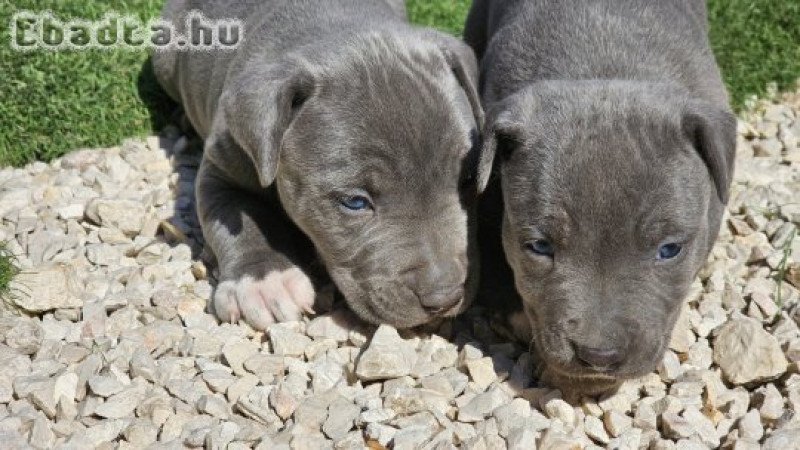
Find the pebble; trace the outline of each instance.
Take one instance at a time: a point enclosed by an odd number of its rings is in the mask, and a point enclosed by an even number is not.
[[[33,420],[33,425],[31,429],[29,441],[31,446],[37,449],[49,449],[53,447],[56,437],[51,428],[51,425],[46,416],[40,414]],[[8,441],[4,441],[6,446],[10,444]]]
[[[592,416],[586,416],[584,420],[584,430],[587,436],[599,444],[608,444],[610,440],[603,423],[599,418]]]
[[[762,449],[767,450],[795,450],[800,449],[800,427],[796,427],[783,430],[779,430],[774,432],[768,437],[765,440],[762,446]]]
[[[118,393],[123,390],[125,386],[117,379],[111,376],[102,376],[98,375],[92,377],[88,380],[88,384],[92,392],[97,395],[104,397],[108,397]]]
[[[94,413],[102,417],[110,419],[120,419],[130,416],[144,396],[144,392],[139,387],[133,387],[125,390],[108,398],[104,403],[100,405],[95,409]]]
[[[786,371],[788,363],[776,338],[763,329],[761,324],[752,319],[740,318],[729,322],[721,328],[715,341],[714,354],[714,361],[722,370],[723,374],[728,381],[736,385],[740,385],[752,382],[769,380],[781,375]]]
[[[607,431],[614,437],[619,437],[632,427],[632,418],[616,411],[606,411],[603,416],[603,422]]]
[[[359,356],[356,367],[356,374],[362,381],[368,381],[401,377],[409,374],[417,359],[417,354],[414,346],[400,337],[396,330],[392,327],[387,325],[381,325],[374,334],[366,350]]]
[[[743,438],[755,441],[759,441],[764,434],[764,430],[761,423],[759,414],[757,410],[752,409],[739,420],[738,427],[739,435]]]
[[[128,200],[114,200],[94,199],[87,205],[85,213],[88,219],[98,225],[104,226],[116,229],[128,236],[135,236],[140,232],[144,224],[145,216],[145,210],[141,203]]]
[[[269,338],[275,354],[289,356],[300,356],[304,354],[307,347],[311,344],[312,340],[308,337],[293,330],[285,324],[276,324],[269,327]]]
[[[470,401],[460,408],[458,415],[458,420],[462,422],[477,422],[482,420],[492,413],[495,409],[503,404],[508,399],[498,387],[489,391],[474,396]]]
[[[123,435],[129,444],[135,448],[142,448],[150,445],[157,441],[158,433],[158,429],[155,425],[148,421],[143,419],[139,419],[134,421],[124,430]]]
[[[327,437],[335,441],[341,439],[354,427],[354,423],[361,413],[361,409],[353,403],[346,402],[334,402],[329,408],[328,416],[322,426],[322,430]]]
[[[331,313],[315,318],[308,324],[306,332],[310,338],[325,338],[332,339],[340,343],[346,342],[349,338],[350,329],[354,326],[355,320],[347,310],[338,310]]]
[[[81,299],[79,283],[76,273],[66,265],[60,264],[53,264],[20,273],[11,284],[10,289],[18,294],[9,297],[10,301],[17,307],[29,313],[41,313],[57,309],[79,308],[84,304]]]
[[[530,405],[526,400],[519,398],[515,398],[510,403],[498,407],[492,411],[492,417],[495,417],[499,435],[507,438],[512,430],[519,428],[530,428],[538,431],[545,428],[549,425],[549,421],[542,414],[537,411],[532,409]]]
[[[298,405],[298,402],[291,392],[283,386],[279,386],[276,388],[271,390],[269,397],[270,404],[280,418],[284,420],[288,419],[294,412]]]
[[[388,448],[389,443],[397,432],[396,428],[390,426],[377,423],[370,423],[366,428],[365,435],[368,439],[375,442],[384,448]]]
[[[694,426],[690,421],[676,413],[670,412],[665,412],[662,416],[662,424],[664,431],[666,437],[673,439],[687,438],[695,434],[696,431]]]
[[[466,361],[465,364],[469,372],[470,377],[473,381],[478,389],[484,390],[493,382],[497,379],[497,375],[495,371],[493,361],[491,357],[485,357],[483,358],[471,359]]]
[[[507,448],[510,450],[527,450],[535,448],[537,432],[528,428],[519,427],[512,430],[507,437]]]
[[[43,338],[44,332],[40,324],[33,320],[21,319],[15,321],[11,329],[6,332],[5,337],[5,343],[11,348],[24,355],[30,355],[39,351]]]
[[[223,346],[222,353],[228,366],[231,368],[236,375],[243,375],[247,372],[244,367],[244,363],[252,356],[259,352],[259,346],[248,340],[242,340],[240,341],[233,341]]]
[[[198,411],[220,419],[228,419],[231,414],[230,407],[224,399],[215,395],[210,395],[206,394],[201,396],[197,403],[197,409]]]
[[[553,429],[549,429],[543,433],[538,445],[538,449],[543,450],[556,450],[581,449],[586,448],[587,444],[586,442],[578,438],[570,436],[560,431],[557,431]]]
[[[551,419],[556,419],[568,426],[572,426],[576,418],[575,411],[571,405],[558,397],[547,402],[544,406],[544,413]]]
[[[230,403],[234,403],[243,395],[247,393],[257,385],[260,380],[255,376],[251,374],[246,374],[236,380],[227,388],[226,395]]]

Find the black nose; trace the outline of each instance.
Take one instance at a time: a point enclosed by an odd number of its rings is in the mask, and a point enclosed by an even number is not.
[[[585,365],[593,369],[602,371],[614,369],[621,363],[625,355],[623,350],[616,348],[605,348],[607,349],[585,347],[573,344],[577,358]]]
[[[443,313],[451,309],[460,303],[464,296],[464,291],[463,287],[459,287],[448,291],[437,292],[427,295],[421,296],[420,300],[425,310],[432,314]]]

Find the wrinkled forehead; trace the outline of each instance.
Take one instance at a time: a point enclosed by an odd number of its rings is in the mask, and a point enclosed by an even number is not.
[[[417,60],[398,58],[385,65],[353,63],[321,82],[314,97],[307,102],[297,119],[294,134],[300,151],[309,151],[316,154],[305,166],[335,176],[371,180],[373,185],[410,183],[412,187],[420,183],[455,183],[475,158],[474,152],[478,151],[478,129],[466,95],[448,68],[433,63],[416,65]]]
[[[505,165],[504,180],[509,206],[520,222],[533,222],[548,228],[572,231],[577,229],[602,231],[606,235],[636,231],[637,227],[653,227],[657,233],[677,232],[679,228],[691,228],[695,218],[703,216],[708,188],[708,174],[701,160],[673,127],[661,124],[648,124],[639,118],[630,121],[606,122],[600,121],[585,127],[575,127],[567,132],[530,142]]]

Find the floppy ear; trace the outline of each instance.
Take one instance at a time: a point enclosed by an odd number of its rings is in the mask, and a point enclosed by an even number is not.
[[[447,36],[441,42],[440,46],[445,58],[452,70],[461,87],[465,92],[473,112],[473,115],[480,131],[484,126],[484,113],[478,91],[478,66],[476,58],[473,51],[463,42],[451,37]]]
[[[478,127],[479,134],[483,133],[485,125],[485,117],[478,89],[478,64],[473,50],[465,43],[450,36],[442,36],[437,33],[435,38],[445,58],[453,73],[466,95],[473,113],[473,117]],[[485,161],[483,150],[481,153],[477,168],[478,192],[482,192],[485,188],[491,171],[492,160]]]
[[[479,164],[480,170],[479,185],[485,187],[489,180],[495,159],[501,162],[507,160],[515,150],[523,144],[524,138],[523,115],[531,111],[524,111],[519,108],[519,98],[521,94],[517,93],[493,105],[486,116],[486,124],[483,136],[483,146]]]
[[[276,176],[282,140],[297,111],[311,94],[314,87],[314,81],[312,75],[298,64],[290,63],[281,63],[249,68],[235,78],[222,94],[209,141],[231,138],[251,159],[257,171],[260,183],[265,188],[272,184]]]
[[[729,189],[733,178],[736,141],[736,117],[730,112],[704,101],[693,101],[687,106],[683,116],[682,128],[696,150],[705,162],[716,188],[718,197],[723,204],[727,204],[729,197]]]

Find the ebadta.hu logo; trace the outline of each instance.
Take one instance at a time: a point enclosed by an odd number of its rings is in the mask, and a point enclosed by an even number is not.
[[[239,19],[209,19],[199,12],[190,12],[185,18],[180,28],[178,24],[162,19],[155,19],[144,22],[137,17],[110,12],[104,15],[102,19],[93,21],[79,18],[60,20],[50,11],[35,12],[26,10],[17,12],[12,16],[9,28],[12,48],[19,51],[46,50],[55,51],[64,50],[109,49],[117,48],[167,50],[228,50],[236,48],[244,39],[244,25]]]

